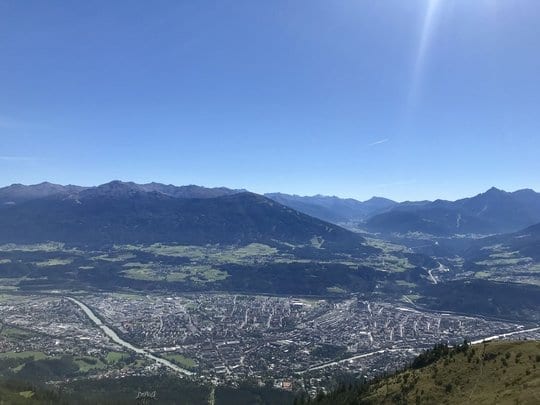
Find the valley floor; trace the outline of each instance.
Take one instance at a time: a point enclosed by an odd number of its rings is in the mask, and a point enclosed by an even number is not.
[[[366,301],[354,296],[342,299],[313,299],[286,297],[202,293],[198,294],[126,293],[35,294],[5,293],[0,296],[0,316],[2,323],[0,334],[0,364],[3,377],[34,378],[49,382],[71,379],[120,378],[169,374],[205,384],[237,386],[248,379],[282,389],[293,390],[301,389],[313,393],[334,383],[335,376],[346,374],[370,378],[406,365],[416,354],[438,342],[460,343],[465,338],[471,341],[495,337],[518,339],[540,339],[540,330],[537,325],[431,311],[423,311],[402,302]],[[41,375],[44,366],[63,361],[65,365]]]

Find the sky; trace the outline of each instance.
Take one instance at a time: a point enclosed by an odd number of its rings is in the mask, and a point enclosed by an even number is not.
[[[281,192],[305,195],[322,194],[366,199],[374,195],[400,200],[451,199],[474,195],[494,186],[507,190],[540,187],[540,0],[431,0],[255,1],[251,0],[187,1],[39,1],[0,0],[0,186],[16,183],[31,184],[47,181],[63,184],[95,185],[114,180],[244,188],[256,192]]]

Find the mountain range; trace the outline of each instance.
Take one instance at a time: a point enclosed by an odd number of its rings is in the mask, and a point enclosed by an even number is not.
[[[425,201],[408,201],[400,203],[385,198],[375,197],[363,202],[357,200],[323,196],[319,195],[307,197],[277,193],[266,194],[267,197],[312,216],[338,224],[347,224],[356,223],[357,227],[373,232],[387,234],[417,232],[440,236],[448,236],[462,234],[490,234],[515,232],[540,222],[540,194],[530,189],[507,192],[494,187],[473,197],[450,201],[445,200]]]
[[[14,204],[34,199],[53,196],[62,197],[76,196],[81,192],[85,191],[105,194],[133,192],[155,192],[177,198],[211,198],[234,194],[247,191],[245,190],[234,190],[223,187],[215,188],[208,188],[195,185],[177,186],[158,183],[137,184],[132,182],[122,182],[118,180],[95,187],[87,187],[71,185],[64,186],[47,182],[34,185],[30,185],[14,184],[0,189],[0,204]]]
[[[374,197],[366,201],[360,201],[350,198],[341,198],[333,196],[325,196],[321,195],[309,196],[302,196],[279,193],[267,193],[265,196],[287,206],[309,215],[329,222],[338,223],[342,223],[361,222],[376,214],[386,211],[398,205],[397,202],[384,198],[378,197]]]
[[[540,261],[540,223],[516,232],[496,235],[489,237],[478,239],[469,244],[469,248],[463,251],[462,255],[468,258],[472,258],[478,260],[487,259],[492,252],[490,248],[497,246],[504,246],[507,252],[511,252],[515,255],[519,253],[520,257],[526,257],[531,258],[535,261]]]
[[[277,240],[297,244],[309,244],[315,237],[328,243],[352,245],[362,241],[360,236],[339,226],[352,223],[361,229],[383,234],[419,232],[439,236],[450,236],[458,234],[489,234],[512,233],[540,223],[540,194],[530,189],[507,192],[494,188],[473,197],[452,201],[441,200],[398,203],[388,199],[376,197],[363,201],[318,195],[307,197],[277,193],[262,195],[223,187],[209,188],[194,185],[178,186],[157,183],[139,184],[128,182],[114,181],[95,187],[85,187],[73,185],[62,186],[46,182],[30,186],[16,184],[0,189],[0,241],[25,243],[52,240],[71,241],[79,243],[110,242],[138,242],[142,243],[174,241],[180,243],[246,243]]]
[[[194,186],[179,187],[162,185],[154,183],[143,185],[114,181],[97,187],[60,186],[47,183],[31,186],[16,185],[0,189],[0,242],[28,243],[58,241],[89,244],[174,242],[185,244],[205,244],[209,243],[240,244],[278,241],[294,244],[311,244],[314,238],[328,245],[335,244],[350,246],[361,244],[363,237],[337,226],[296,211],[263,196],[239,190],[220,189],[210,189]]]
[[[519,190],[514,192],[507,192],[493,187],[487,191],[470,198],[466,198],[455,201],[438,200],[431,202],[409,203],[402,203],[383,213],[373,216],[366,221],[365,226],[370,231],[386,233],[396,233],[419,232],[440,236],[446,236],[460,234],[490,234],[514,232],[540,222],[540,194],[530,189]]]

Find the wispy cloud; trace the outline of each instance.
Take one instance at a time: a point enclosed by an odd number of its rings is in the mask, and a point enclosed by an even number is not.
[[[387,138],[379,140],[378,140],[374,142],[368,144],[368,146],[373,146],[383,144],[389,141],[389,139]]]
[[[23,162],[34,161],[35,159],[34,157],[26,156],[0,156],[0,161],[11,162]]]

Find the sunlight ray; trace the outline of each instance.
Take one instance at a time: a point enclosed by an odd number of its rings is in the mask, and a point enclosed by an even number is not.
[[[409,111],[413,111],[415,109],[418,98],[418,94],[420,90],[422,79],[424,74],[427,56],[434,29],[436,24],[437,14],[441,4],[441,0],[428,0],[428,2],[425,14],[420,38],[415,57],[413,71],[409,93],[407,106]]]

